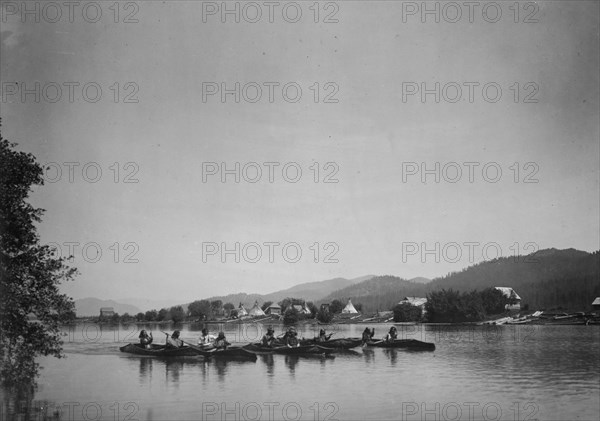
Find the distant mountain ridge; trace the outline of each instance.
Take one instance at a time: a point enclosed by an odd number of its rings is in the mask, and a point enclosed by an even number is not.
[[[256,294],[240,293],[197,299],[220,300],[224,303],[231,302],[237,307],[240,302],[250,307],[256,300],[261,304],[267,301],[279,302],[287,297],[300,298],[313,302],[317,305],[337,299],[344,301],[351,298],[354,304],[362,303],[364,312],[373,312],[379,310],[388,310],[406,296],[424,296],[431,291],[450,288],[463,292],[498,286],[512,287],[522,298],[522,303],[536,309],[545,308],[588,308],[595,297],[600,296],[600,255],[598,251],[591,253],[573,249],[559,250],[552,248],[539,251],[526,256],[514,256],[485,261],[468,267],[460,271],[430,280],[419,276],[408,280],[392,275],[379,276],[369,275],[351,279],[337,278],[321,281],[303,283],[286,289],[267,294]],[[116,312],[135,314],[140,311],[137,307],[112,301],[88,298],[83,300],[76,300],[78,315],[97,315],[100,307],[114,307]],[[95,300],[98,302],[88,302],[84,300]],[[188,304],[180,304],[186,309]]]
[[[381,276],[338,290],[323,298],[318,302],[326,302],[336,299],[344,301],[351,298],[354,304],[362,303],[364,312],[371,312],[379,310],[388,310],[406,296],[424,296],[433,290],[452,289],[463,292],[483,289],[496,286],[510,286],[522,297],[522,305],[529,305],[532,309],[553,308],[588,309],[595,297],[600,296],[600,255],[598,251],[590,253],[573,249],[559,250],[553,248],[539,251],[526,256],[506,257],[483,262],[470,266],[460,271],[436,278],[427,283],[415,283],[393,276]]]
[[[103,300],[92,297],[80,299],[75,300],[75,312],[78,317],[93,316],[99,316],[101,307],[112,307],[116,313],[123,315],[124,313],[128,313],[133,316],[141,311],[138,307],[128,304],[119,303],[113,300]]]
[[[431,282],[431,279],[423,277],[417,277],[409,279],[410,282],[417,283],[425,284]]]
[[[393,305],[401,300],[406,296],[424,296],[428,289],[426,284],[414,282],[405,279],[390,275],[378,276],[333,292],[319,300],[316,304],[330,302],[335,299],[340,300],[345,303],[350,298],[354,304],[362,304],[364,312],[369,312],[382,311],[389,310]]]
[[[339,289],[373,278],[376,275],[367,275],[351,279],[341,278],[337,278],[321,281],[302,283],[286,289],[267,294],[247,294],[245,293],[231,294],[224,296],[214,296],[206,299],[210,301],[220,300],[224,303],[231,302],[237,307],[240,302],[246,305],[252,305],[256,300],[261,304],[267,301],[278,302],[288,297],[297,298],[302,298],[308,301],[315,301],[328,294]]]

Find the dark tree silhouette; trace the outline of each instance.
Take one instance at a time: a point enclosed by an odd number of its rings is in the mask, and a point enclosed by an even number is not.
[[[60,282],[72,280],[77,275],[77,270],[66,265],[67,258],[56,258],[54,249],[41,244],[35,225],[41,221],[44,209],[35,208],[26,201],[34,185],[43,185],[43,170],[33,155],[15,150],[16,145],[7,141],[0,135],[0,334],[0,374],[5,385],[33,382],[38,374],[38,365],[34,360],[37,355],[50,355],[63,358],[60,324],[70,321],[73,315],[74,305],[73,299],[59,292]]]

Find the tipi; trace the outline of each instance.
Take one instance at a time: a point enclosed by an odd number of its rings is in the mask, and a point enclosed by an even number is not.
[[[243,304],[240,302],[237,312],[238,313],[238,317],[240,317],[248,315],[248,311],[244,308]]]
[[[308,315],[312,314],[312,313],[305,300],[303,307],[303,312]]]
[[[355,308],[351,302],[350,298],[345,308],[342,311],[342,313],[346,313],[346,314],[350,313],[353,314],[357,314],[358,312]]]
[[[248,311],[248,315],[254,317],[260,316],[264,316],[266,315],[262,309],[259,306],[257,301],[255,301],[255,303],[253,307]]]

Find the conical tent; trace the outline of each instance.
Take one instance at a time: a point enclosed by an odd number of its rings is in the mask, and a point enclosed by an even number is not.
[[[258,302],[256,301],[253,307],[248,311],[248,315],[256,317],[257,316],[264,316],[266,315],[263,310],[259,307]]]
[[[345,308],[342,311],[342,313],[351,313],[355,314],[359,312],[355,309],[355,308],[351,302],[350,298]]]
[[[306,302],[304,302],[303,308],[303,312],[308,315],[310,315],[312,313],[309,307],[308,307]]]
[[[244,307],[242,303],[240,303],[237,311],[238,313],[238,317],[248,315],[248,312]]]

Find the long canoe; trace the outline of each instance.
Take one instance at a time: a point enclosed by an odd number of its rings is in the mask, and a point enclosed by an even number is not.
[[[331,353],[335,350],[315,345],[305,345],[297,347],[280,346],[272,347],[262,346],[261,344],[253,343],[243,346],[247,351],[258,354],[271,354],[296,355],[301,356],[308,355],[312,356],[317,355],[326,355]]]
[[[317,345],[321,347],[330,348],[338,350],[345,350],[354,348],[359,346],[363,343],[361,338],[337,338],[335,339],[331,339],[327,341],[320,342],[315,339],[310,339],[301,341],[301,345]]]
[[[368,341],[366,345],[370,346],[386,348],[404,348],[414,350],[435,350],[435,344],[421,341],[413,339],[399,339],[392,341],[387,341],[383,340],[379,341]]]
[[[257,360],[257,355],[247,350],[242,347],[229,347],[227,348],[218,350],[214,349],[210,351],[202,351],[201,355],[208,356],[211,358],[224,359],[239,359],[255,361]]]
[[[200,355],[197,351],[190,347],[185,346],[178,348],[167,348],[165,345],[151,344],[149,349],[139,344],[131,343],[119,348],[121,352],[139,355],[162,357],[171,357],[194,356]]]

